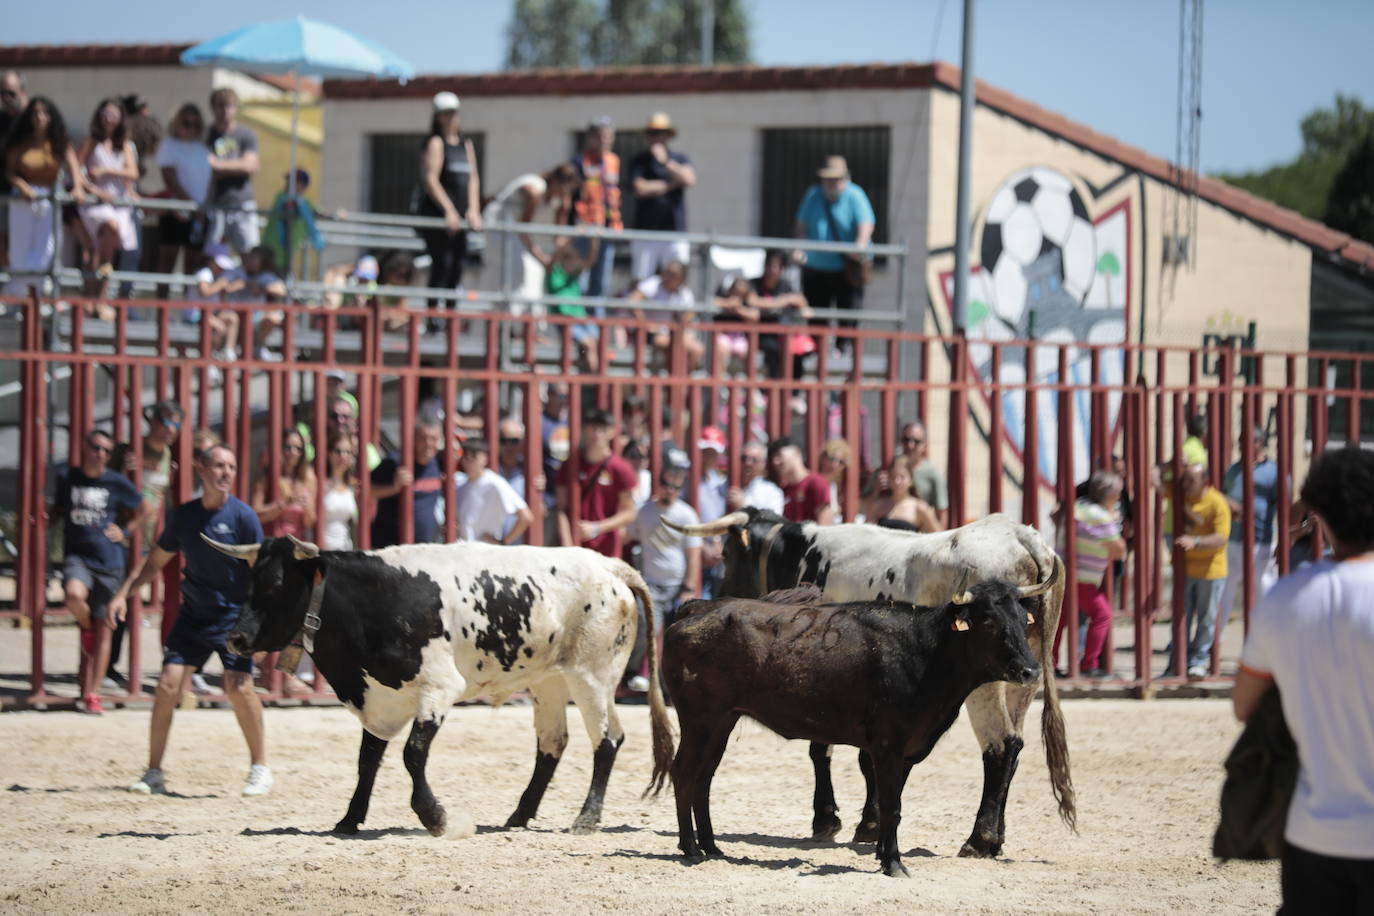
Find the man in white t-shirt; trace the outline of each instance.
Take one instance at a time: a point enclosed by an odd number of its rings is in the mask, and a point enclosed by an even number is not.
[[[1247,720],[1271,685],[1279,688],[1284,715],[1298,748],[1300,769],[1286,823],[1281,882],[1283,905],[1279,912],[1374,913],[1374,514],[1374,452],[1348,447],[1325,451],[1314,463],[1300,494],[1332,546],[1332,559],[1319,561],[1280,581],[1255,607],[1233,692],[1233,705],[1238,719]]]
[[[519,541],[533,520],[533,516],[525,501],[502,476],[489,468],[489,448],[485,440],[473,438],[465,441],[460,466],[467,479],[456,491],[457,534],[458,540],[477,541],[495,544],[513,544]]]
[[[686,266],[680,261],[673,260],[664,264],[659,274],[640,281],[627,297],[632,301],[680,306],[692,306],[695,302],[693,292],[686,284]],[[650,308],[634,310],[634,317],[651,322],[650,340],[658,355],[666,360],[670,354],[672,337],[669,325],[689,321],[692,312]],[[688,357],[688,370],[694,370],[700,366],[704,355],[704,346],[699,337],[684,327],[681,332],[682,346]]]
[[[653,599],[657,633],[662,634],[682,601],[700,594],[702,542],[700,538],[687,536],[660,523],[664,518],[680,526],[700,524],[697,512],[679,497],[685,483],[689,461],[686,452],[670,448],[654,497],[640,507],[634,520],[627,529],[627,539],[639,542],[641,549],[641,571]],[[631,677],[627,684],[633,690],[642,692],[648,689],[648,681],[640,670],[647,646],[644,623],[642,619],[627,670]]]
[[[771,511],[779,515],[783,514],[785,499],[781,489],[765,477],[767,466],[767,452],[765,444],[755,441],[744,445],[741,456],[741,485],[728,490],[726,496],[726,507],[731,513],[747,506]]]

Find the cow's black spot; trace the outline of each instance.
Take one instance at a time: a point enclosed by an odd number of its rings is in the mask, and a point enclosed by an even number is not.
[[[482,660],[478,660],[475,667],[479,671],[483,670],[484,666],[484,662]]]
[[[870,578],[867,583],[869,588],[872,588],[873,585],[875,580],[872,578]]]
[[[813,583],[823,591],[825,587],[830,567],[830,563],[819,548],[812,546],[806,552],[802,560],[802,572],[799,581]]]
[[[528,658],[533,656],[534,650],[530,647],[526,646],[523,650],[524,655]]]
[[[549,571],[551,576],[555,576],[557,575],[556,568],[551,566]]]
[[[548,642],[551,644],[553,643],[555,638],[555,634],[554,633],[550,633],[548,638]]]
[[[588,603],[584,605],[584,613],[589,613],[591,609],[591,607],[590,603]]]
[[[460,630],[462,638],[466,640],[468,636],[468,630],[465,624]]]
[[[483,570],[478,577],[484,592],[484,606],[482,610],[488,622],[487,628],[477,630],[474,644],[477,649],[496,658],[504,670],[509,671],[525,641],[522,631],[528,632],[531,612],[535,597],[533,590],[527,581],[517,586],[513,577],[493,576],[489,571]]]
[[[442,634],[445,641],[450,642],[452,641],[451,633],[445,627]]]
[[[892,585],[895,581],[895,574],[894,570],[889,569],[886,573],[886,582]]]

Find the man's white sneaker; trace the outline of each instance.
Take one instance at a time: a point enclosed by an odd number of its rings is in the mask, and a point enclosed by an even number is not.
[[[649,689],[650,683],[647,677],[640,675],[635,675],[627,681],[627,686],[630,690],[641,693],[646,693]]]
[[[159,768],[148,768],[140,779],[127,787],[128,791],[143,794],[166,794],[165,776]]]
[[[269,793],[273,785],[273,779],[270,769],[265,765],[255,765],[250,766],[250,772],[246,783],[242,791],[243,796],[261,796]]]
[[[197,672],[192,674],[191,680],[192,692],[203,695],[210,693],[210,688],[208,684],[201,673]]]

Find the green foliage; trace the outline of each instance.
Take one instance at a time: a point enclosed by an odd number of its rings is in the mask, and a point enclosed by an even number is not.
[[[580,68],[603,66],[694,64],[701,62],[701,18],[706,4],[700,0],[517,0],[508,30],[507,68],[518,69],[545,67]],[[714,0],[713,58],[716,63],[748,63],[751,59],[748,16],[742,0]]]
[[[1121,272],[1121,265],[1119,260],[1115,253],[1111,251],[1105,251],[1098,259],[1096,267],[1097,272],[1113,276],[1118,276]]]
[[[1367,242],[1374,242],[1374,133],[1367,133],[1361,142],[1350,153],[1344,165],[1333,181],[1323,220],[1330,226]]]
[[[1351,174],[1340,191],[1336,186],[1338,175],[1349,170],[1363,143],[1374,134],[1374,109],[1365,108],[1358,99],[1338,94],[1333,107],[1316,109],[1303,118],[1300,125],[1303,144],[1301,153],[1293,161],[1256,172],[1218,175],[1221,180],[1315,220],[1330,221],[1333,214],[1353,225],[1360,225],[1360,219],[1352,214],[1359,208],[1358,195],[1350,199],[1350,186],[1359,184],[1359,173]],[[1367,240],[1374,240],[1370,235],[1361,235],[1342,225],[1337,227]]]

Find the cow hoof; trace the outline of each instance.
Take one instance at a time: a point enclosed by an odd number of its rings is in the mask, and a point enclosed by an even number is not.
[[[859,825],[855,831],[851,842],[855,844],[875,844],[879,836],[879,824],[872,822],[864,822]]]
[[[900,860],[894,860],[883,864],[882,870],[885,875],[891,877],[896,877],[911,878],[910,872]]]
[[[837,819],[832,821],[823,823],[813,823],[813,829],[812,840],[816,842],[833,842],[837,836],[842,826],[841,822]]]
[[[703,843],[701,849],[705,856],[712,857],[723,857],[724,853],[713,843]]]
[[[568,832],[575,835],[586,835],[594,833],[598,830],[598,825],[596,821],[579,818],[573,823]]]
[[[523,814],[517,811],[510,816],[503,826],[505,830],[525,828],[531,819],[529,815]]]
[[[356,835],[359,830],[359,822],[352,821],[345,819],[337,823],[332,830],[333,833],[343,835]]]
[[[995,858],[1001,854],[1001,843],[971,838],[963,844],[958,854],[959,857],[987,858]]]
[[[705,860],[705,855],[700,851],[683,853],[683,858],[686,863],[690,865],[695,865],[703,863]]]
[[[466,814],[460,814],[449,822],[440,835],[447,840],[458,840],[470,838],[476,834],[477,826],[470,816]]]

